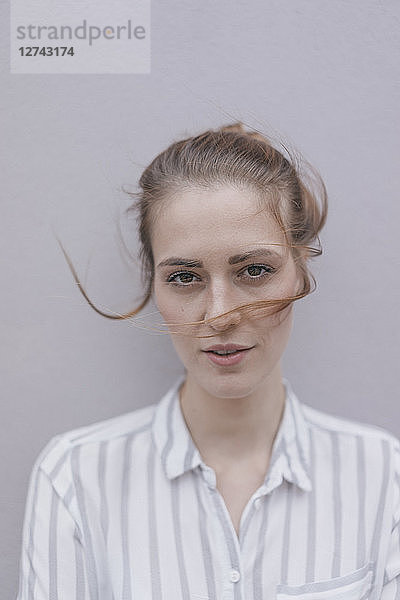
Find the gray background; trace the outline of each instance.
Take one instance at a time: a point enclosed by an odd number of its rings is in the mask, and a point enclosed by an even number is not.
[[[318,291],[296,304],[293,336],[284,359],[284,372],[302,401],[329,412],[382,426],[400,436],[398,379],[399,359],[399,136],[399,1],[280,0],[152,3],[152,72],[148,75],[10,75],[8,63],[8,7],[1,3],[3,65],[1,73],[1,158],[3,178],[1,188],[1,426],[1,598],[13,598],[17,588],[17,571],[23,514],[29,474],[36,455],[54,434],[156,402],[182,369],[167,336],[148,332],[141,325],[155,323],[151,315],[134,324],[104,319],[90,308],[79,293],[51,229],[60,236],[92,298],[100,307],[124,313],[136,305],[141,295],[139,270],[117,250],[115,218],[131,201],[119,190],[122,185],[135,187],[139,174],[155,155],[175,139],[238,119],[292,143],[322,172],[330,195],[330,218],[321,238],[325,254],[313,261]],[[136,247],[133,219],[122,228],[133,253]]]

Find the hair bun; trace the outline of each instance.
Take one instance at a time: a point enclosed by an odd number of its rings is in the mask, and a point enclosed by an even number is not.
[[[245,129],[242,122],[238,121],[236,122],[228,125],[222,126],[221,127],[216,130],[220,132],[246,133]]]
[[[246,130],[243,122],[239,121],[234,122],[234,123],[223,126],[217,129],[218,132],[225,133],[237,133],[251,138],[268,145],[272,146],[271,142],[266,136],[259,132],[255,130]]]

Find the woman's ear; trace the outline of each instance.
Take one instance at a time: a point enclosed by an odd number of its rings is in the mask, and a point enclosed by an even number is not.
[[[150,299],[154,304],[156,306],[157,310],[159,310],[158,303],[157,305],[157,300],[155,292],[155,288],[154,277],[151,286],[150,295]]]
[[[297,267],[297,275],[296,280],[295,295],[299,294],[303,291],[304,287],[305,279],[305,274],[303,269],[298,266]]]
[[[302,278],[301,274],[298,274],[296,281],[295,295],[297,296],[301,291],[302,289],[303,278]]]
[[[302,292],[304,288],[305,281],[307,276],[307,261],[309,257],[309,249],[297,246],[296,249],[295,260],[297,273],[296,286],[296,295]]]
[[[305,262],[306,262],[309,257],[309,252],[308,247],[304,247],[298,246],[297,249],[301,260]]]

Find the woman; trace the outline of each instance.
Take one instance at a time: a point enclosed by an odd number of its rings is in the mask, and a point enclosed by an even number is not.
[[[400,456],[398,440],[386,431],[325,414],[298,401],[279,364],[291,331],[294,301],[312,292],[307,260],[321,251],[312,247],[326,219],[326,191],[318,175],[308,181],[296,166],[259,133],[246,131],[240,122],[175,143],[155,158],[142,175],[137,203],[143,272],[147,288],[142,306],[120,318],[131,318],[153,296],[186,371],[155,405],[54,437],[38,458],[32,473],[26,509],[18,600],[131,600],[200,600],[339,599],[348,600],[400,598]]]

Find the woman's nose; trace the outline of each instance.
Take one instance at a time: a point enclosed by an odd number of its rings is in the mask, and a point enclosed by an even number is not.
[[[209,324],[211,328],[217,331],[222,331],[239,324],[241,317],[240,311],[234,310],[226,315],[218,316],[233,309],[240,303],[235,301],[232,295],[223,287],[216,290],[211,291],[207,300],[207,307],[205,319],[214,319]]]

